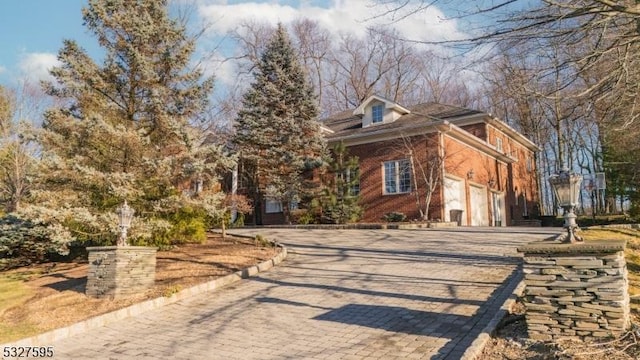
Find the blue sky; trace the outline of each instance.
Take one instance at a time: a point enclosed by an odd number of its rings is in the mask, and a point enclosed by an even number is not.
[[[81,8],[86,4],[86,0],[10,0],[0,2],[0,84],[9,83],[22,76],[25,71],[25,76],[39,76],[35,72],[40,71],[40,66],[51,60],[51,55],[55,55],[61,47],[63,39],[68,38],[76,40],[80,45],[94,52],[97,48],[96,41],[88,34],[82,24]]]
[[[73,39],[94,57],[101,52],[95,40],[82,24],[81,10],[88,0],[0,0],[0,84],[11,85],[25,79],[36,80],[46,78],[49,68],[56,64],[56,54],[61,47],[63,39]],[[274,24],[281,22],[286,24],[302,17],[312,18],[335,35],[347,33],[362,35],[365,29],[375,21],[384,22],[384,19],[365,21],[380,13],[381,8],[375,8],[366,0],[255,0],[251,1],[197,0],[172,0],[197,4],[196,21],[213,24],[204,42],[213,43],[216,39],[237,28],[248,19]],[[404,36],[422,39],[440,39],[447,36],[460,36],[459,26],[453,21],[446,22],[442,20],[444,16],[436,7],[394,25]],[[233,54],[215,54],[208,70],[214,74],[223,83],[236,80],[231,63],[219,60]],[[212,51],[204,45],[199,50]]]

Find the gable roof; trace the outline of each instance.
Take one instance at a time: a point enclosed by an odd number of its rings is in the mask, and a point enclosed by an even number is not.
[[[347,110],[332,115],[322,121],[323,126],[334,132],[326,135],[326,139],[330,142],[334,141],[359,139],[360,143],[367,142],[364,138],[378,139],[382,137],[397,137],[399,133],[405,131],[413,133],[419,129],[423,132],[437,131],[441,124],[452,124],[457,131],[467,132],[459,126],[480,123],[489,124],[504,132],[523,145],[533,151],[541,150],[537,145],[507,124],[488,113],[477,110],[431,102],[427,102],[413,106],[407,109],[401,107],[405,111],[396,121],[362,128],[362,115],[364,106],[360,105],[355,111]],[[362,104],[368,104],[372,99],[376,99],[398,105],[381,97],[373,96]],[[486,142],[486,140],[477,138],[481,141]]]
[[[362,127],[362,116],[356,115],[356,111],[347,110],[332,115],[322,121],[322,124],[334,132],[326,137],[329,140],[338,140],[341,138],[359,134],[365,135],[370,134],[381,133],[389,131],[400,131],[422,125],[422,126],[437,122],[441,120],[447,120],[452,123],[455,123],[457,119],[467,118],[471,116],[479,116],[481,119],[490,115],[476,110],[429,102],[410,107],[405,114],[393,122],[377,125],[374,127]]]
[[[364,101],[353,111],[353,115],[357,116],[358,115],[364,115],[365,109],[371,102],[376,101],[385,103],[385,108],[393,110],[401,114],[407,114],[411,112],[409,110],[390,100],[380,96],[376,95],[372,95]]]

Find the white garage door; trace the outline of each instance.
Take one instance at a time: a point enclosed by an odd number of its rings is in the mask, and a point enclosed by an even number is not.
[[[484,187],[470,186],[471,208],[471,226],[489,226],[487,195],[486,189]]]
[[[465,210],[465,206],[464,185],[463,181],[445,177],[444,180],[444,206],[445,210],[444,219],[446,221],[452,221],[450,214],[450,210]],[[466,225],[466,215],[467,214],[463,213],[462,218],[462,225]]]

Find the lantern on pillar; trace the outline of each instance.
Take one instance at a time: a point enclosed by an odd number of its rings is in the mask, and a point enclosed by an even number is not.
[[[128,205],[126,199],[124,204],[118,208],[116,212],[117,212],[119,220],[119,224],[120,234],[117,244],[119,246],[127,246],[127,231],[131,224],[132,219],[135,212],[135,210]]]
[[[567,230],[567,234],[563,242],[570,243],[575,243],[583,240],[574,233],[580,229],[575,221],[576,217],[574,210],[578,203],[582,178],[581,174],[569,173],[568,169],[564,168],[559,173],[549,177],[549,182],[554,192],[554,194],[559,206],[563,208],[564,212],[564,226]]]

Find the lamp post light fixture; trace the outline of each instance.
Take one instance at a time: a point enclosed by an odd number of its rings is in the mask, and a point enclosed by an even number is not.
[[[119,219],[119,223],[120,235],[117,242],[117,246],[127,246],[127,231],[131,224],[132,219],[135,212],[135,210],[128,205],[126,199],[124,204],[117,208],[117,212]]]
[[[575,233],[579,228],[576,222],[576,216],[573,210],[578,203],[580,189],[580,185],[582,181],[582,175],[573,173],[570,174],[567,168],[563,168],[558,175],[556,174],[549,177],[549,182],[553,190],[559,206],[563,208],[565,221],[564,226],[567,230],[567,234],[563,240],[564,243],[576,243],[584,241],[578,236]]]

